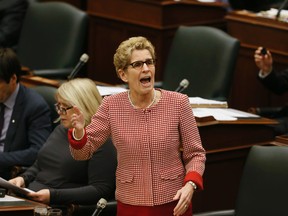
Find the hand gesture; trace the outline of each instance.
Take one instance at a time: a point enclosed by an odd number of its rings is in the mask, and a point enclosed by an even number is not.
[[[264,75],[265,75],[271,72],[272,70],[273,63],[273,59],[271,54],[269,50],[266,51],[266,54],[264,54],[260,51],[264,48],[263,47],[259,47],[255,52],[254,54],[254,58],[256,66],[260,69],[263,74]]]
[[[72,115],[71,120],[72,127],[75,129],[75,133],[76,137],[82,137],[83,133],[83,130],[85,126],[85,120],[84,115],[80,109],[78,107],[74,106],[73,108],[74,112]]]
[[[174,211],[173,215],[175,216],[179,216],[184,214],[187,210],[191,202],[194,191],[194,189],[191,184],[186,183],[184,187],[183,187],[179,190],[177,192],[173,199],[174,200],[179,200],[175,208],[174,207]]]

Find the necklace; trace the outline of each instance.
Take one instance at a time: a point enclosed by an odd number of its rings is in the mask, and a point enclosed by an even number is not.
[[[154,94],[152,102],[144,109],[150,108],[155,102],[156,100],[156,91],[157,90],[153,89],[154,90]],[[128,95],[128,99],[130,103],[133,107],[133,108],[137,108],[136,107],[133,103],[130,97],[130,91],[129,89]]]

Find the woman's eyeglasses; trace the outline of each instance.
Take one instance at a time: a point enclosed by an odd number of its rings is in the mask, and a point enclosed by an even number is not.
[[[131,67],[137,70],[141,70],[144,64],[145,63],[148,67],[152,67],[155,66],[156,61],[153,59],[148,59],[145,61],[137,61],[133,62],[127,66],[133,66]]]
[[[66,115],[67,114],[67,110],[69,110],[73,108],[73,106],[67,107],[68,108],[60,107],[62,106],[58,103],[57,103],[55,104],[54,104],[56,111],[58,114]]]

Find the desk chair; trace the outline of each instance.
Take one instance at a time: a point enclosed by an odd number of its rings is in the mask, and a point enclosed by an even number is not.
[[[49,106],[51,113],[51,121],[52,127],[53,129],[59,124],[54,122],[59,116],[55,109],[55,103],[57,102],[55,97],[56,91],[57,93],[57,89],[56,87],[41,85],[37,86],[30,87],[33,89],[41,95],[45,100]]]
[[[195,216],[225,216],[229,215],[244,216],[287,216],[288,214],[287,198],[288,190],[287,184],[288,180],[288,146],[253,146],[248,155],[242,175],[235,209],[193,214]],[[221,198],[221,194],[219,194],[219,198]],[[220,186],[225,188],[225,185]]]
[[[28,0],[28,3],[31,4],[41,1],[39,0]]]
[[[221,30],[212,27],[204,26],[193,26],[189,27],[185,26],[180,26],[176,32],[170,50],[164,72],[162,88],[174,91],[180,83],[182,79],[186,78],[190,83],[187,89],[182,92],[191,97],[199,96],[208,99],[227,100],[231,85],[239,48],[240,44],[238,40],[230,36]]]
[[[29,67],[34,75],[55,79],[66,79],[79,60],[85,49],[88,25],[88,15],[79,9],[67,3],[61,2],[35,2],[29,5],[23,24],[18,46],[17,54],[23,66]]]

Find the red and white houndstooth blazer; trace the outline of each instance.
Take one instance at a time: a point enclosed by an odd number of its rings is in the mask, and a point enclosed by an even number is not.
[[[117,150],[118,164],[116,175],[116,199],[126,204],[141,206],[148,206],[159,205],[171,202],[176,193],[183,185],[186,181],[191,180],[195,182],[200,190],[204,187],[202,177],[205,167],[205,151],[202,145],[195,119],[187,96],[180,93],[158,89],[162,94],[158,103],[151,107],[146,109],[135,109],[129,102],[127,92],[105,97],[97,112],[92,118],[91,124],[87,126],[85,135],[82,140],[76,141],[72,135],[72,129],[68,134],[71,152],[74,158],[78,160],[88,159],[105,141],[110,135]],[[99,164],[99,166],[105,166],[105,164]],[[183,151],[178,150],[182,147]]]

